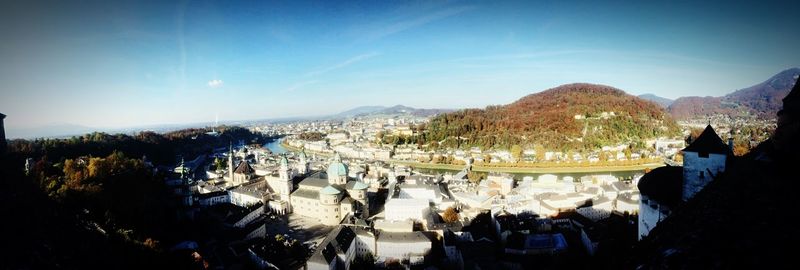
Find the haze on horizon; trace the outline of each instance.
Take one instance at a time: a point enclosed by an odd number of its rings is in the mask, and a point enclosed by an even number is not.
[[[359,106],[400,104],[421,108],[465,108],[508,103],[525,95],[567,83],[584,82],[614,86],[635,95],[649,93],[669,98],[694,95],[718,96],[759,83],[784,69],[800,66],[798,2],[763,1],[756,4],[720,1],[674,3],[647,1],[592,3],[556,1],[541,3],[517,2],[502,3],[484,2],[333,3],[321,2],[287,3],[235,3],[208,1],[158,1],[143,3],[135,1],[18,1],[5,4],[0,13],[0,83],[0,112],[9,115],[4,124],[11,138],[16,130],[66,123],[97,128],[111,128],[178,123],[211,122],[218,114],[220,121],[326,115]]]

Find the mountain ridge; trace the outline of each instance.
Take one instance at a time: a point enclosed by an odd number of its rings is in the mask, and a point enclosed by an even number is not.
[[[375,115],[386,115],[405,114],[417,116],[422,116],[422,117],[435,115],[440,113],[453,111],[449,109],[430,109],[416,108],[398,104],[393,106],[362,106],[354,108],[329,116],[333,118],[346,118]]]
[[[727,115],[731,117],[752,116],[763,119],[774,117],[781,106],[781,99],[787,95],[792,88],[797,77],[800,76],[800,68],[796,67],[784,70],[764,81],[755,85],[737,90],[720,97],[708,96],[703,97],[697,96],[680,97],[673,102],[667,109],[674,118],[682,120],[689,119],[695,117],[705,117],[717,114]]]
[[[655,95],[656,94],[654,94],[648,93],[637,96],[640,98],[654,102],[660,105],[665,108],[668,108],[674,101],[674,100]]]

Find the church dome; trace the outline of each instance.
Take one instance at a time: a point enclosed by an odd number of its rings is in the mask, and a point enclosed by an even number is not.
[[[321,194],[330,195],[337,195],[341,193],[341,191],[331,185],[329,185],[327,186],[321,190],[320,191]]]
[[[368,188],[369,186],[363,182],[359,181],[352,181],[348,183],[347,184],[347,189],[352,190],[363,190]]]
[[[327,170],[327,174],[329,178],[334,177],[347,176],[348,174],[348,170],[347,166],[343,163],[342,163],[340,155],[337,153],[335,153],[333,160],[329,166]]]
[[[348,168],[347,167],[344,163],[338,162],[334,162],[329,165],[327,172],[328,177],[332,177],[347,176],[348,172]]]

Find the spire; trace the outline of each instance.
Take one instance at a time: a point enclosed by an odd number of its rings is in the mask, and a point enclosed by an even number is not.
[[[185,166],[184,158],[183,157],[181,158],[180,169],[180,171],[181,169],[180,174],[182,180],[184,178]]]
[[[283,169],[287,167],[288,167],[288,161],[287,157],[285,153],[283,153],[282,155],[281,153],[280,164],[282,168]]]
[[[232,141],[231,141],[229,146],[228,165],[228,172],[230,181],[232,181],[234,177],[233,178],[234,174],[233,173],[235,168],[234,167],[233,158]]]
[[[729,147],[724,144],[711,125],[708,125],[705,129],[690,145],[683,149],[683,151],[694,152],[712,153],[721,154],[729,154]]]

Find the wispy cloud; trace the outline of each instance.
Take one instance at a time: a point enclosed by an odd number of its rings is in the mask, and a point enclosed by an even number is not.
[[[307,81],[296,83],[283,90],[282,92],[287,93],[292,92],[306,86],[311,85],[317,83],[316,79],[311,81]]]
[[[349,66],[358,62],[380,55],[380,53],[372,52],[368,53],[355,56],[335,65],[330,66],[312,71],[304,75],[307,77],[312,77],[320,75]]]
[[[223,86],[224,82],[223,81],[218,79],[215,79],[208,82],[207,85],[212,88],[217,88]]]
[[[362,37],[367,41],[373,41],[397,33],[425,25],[429,23],[449,17],[474,9],[474,6],[462,6],[458,7],[452,7],[409,19],[397,21],[383,24],[372,31],[366,32],[368,33]]]

